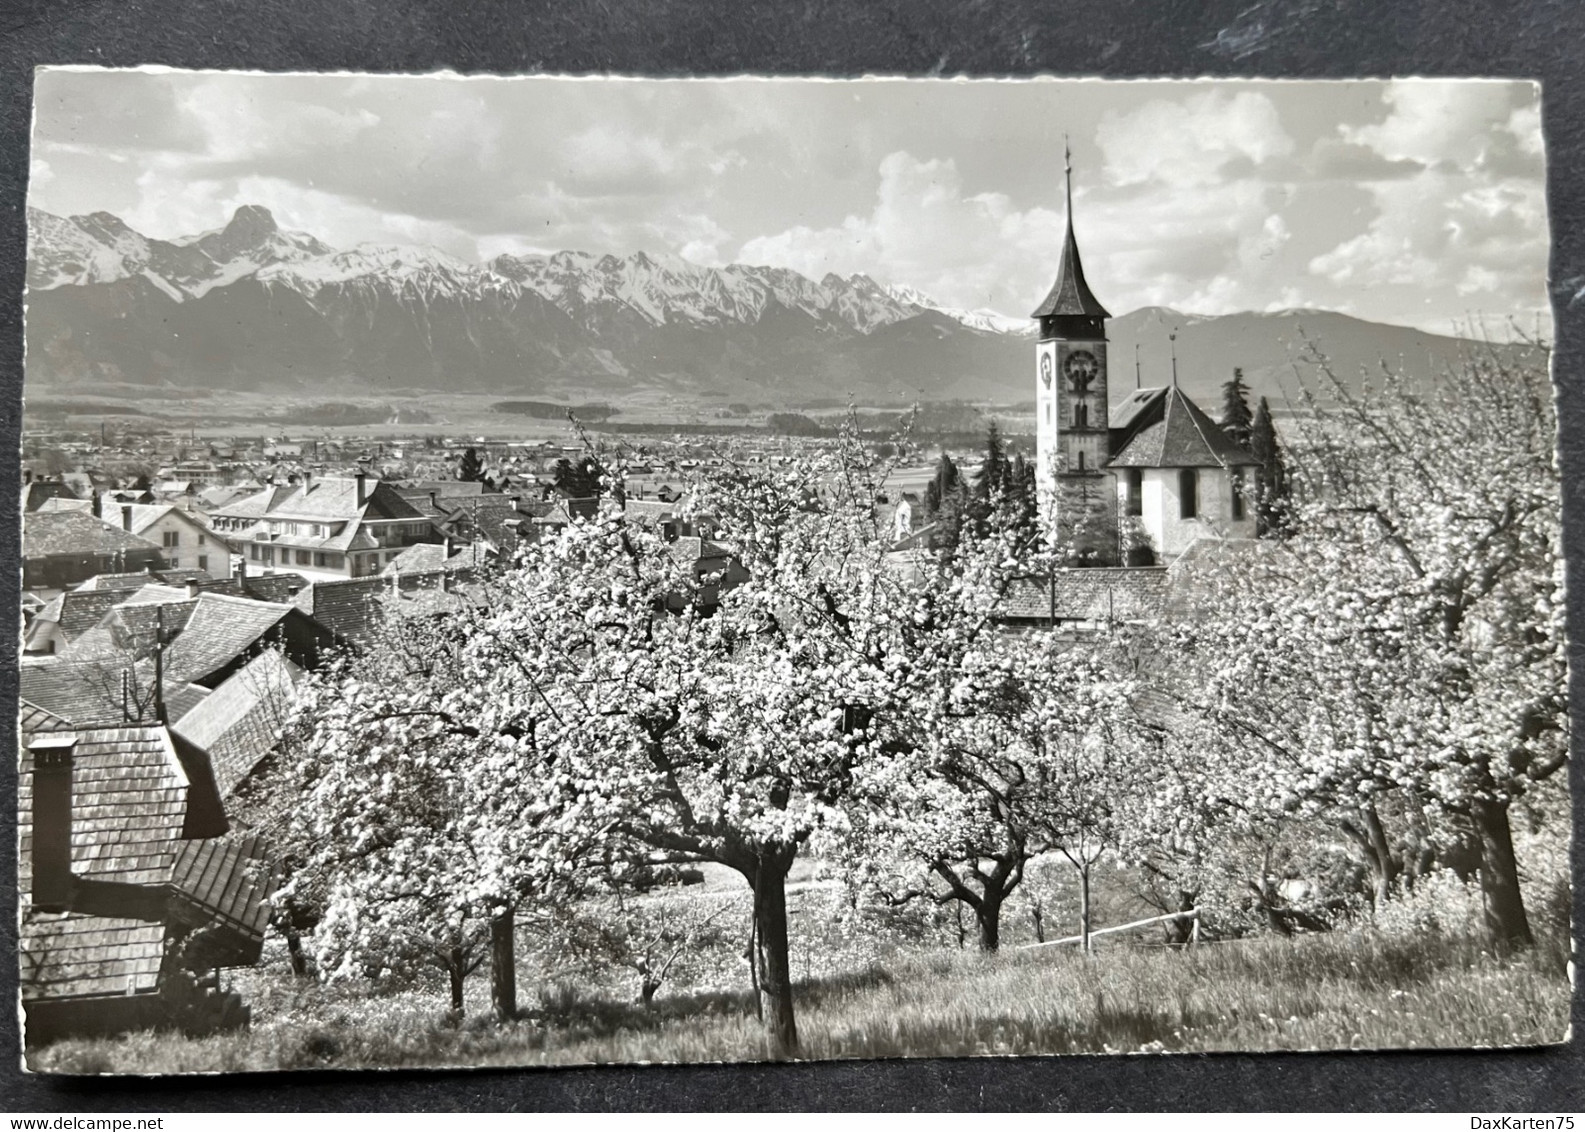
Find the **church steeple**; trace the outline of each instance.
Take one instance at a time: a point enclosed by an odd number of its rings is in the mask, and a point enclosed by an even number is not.
[[[1058,326],[1056,320],[1080,319],[1085,320],[1103,320],[1112,317],[1089,289],[1084,274],[1074,230],[1073,213],[1071,153],[1065,140],[1066,213],[1066,232],[1057,278],[1046,298],[1030,315],[1041,320],[1041,337],[1050,337],[1063,330],[1079,328]]]

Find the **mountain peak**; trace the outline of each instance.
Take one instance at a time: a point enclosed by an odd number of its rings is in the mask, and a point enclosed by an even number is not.
[[[271,211],[262,206],[249,204],[240,206],[235,210],[224,230],[227,236],[253,241],[265,238],[279,230]]]

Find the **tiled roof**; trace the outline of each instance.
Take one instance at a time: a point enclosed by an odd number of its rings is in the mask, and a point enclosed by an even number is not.
[[[71,730],[71,725],[63,718],[25,699],[19,699],[18,709],[20,730],[24,736],[39,732]]]
[[[118,552],[160,550],[158,545],[82,511],[56,511],[52,512],[35,512],[24,517],[22,543],[24,558],[40,558],[55,555],[110,555]]]
[[[365,500],[361,506],[357,500],[357,482],[355,478],[315,477],[308,485],[296,484],[268,488],[248,498],[236,501],[216,510],[216,516],[240,518],[261,518],[265,516],[320,521],[347,521],[359,518],[423,518],[422,514],[389,485],[370,477],[365,482]]]
[[[200,592],[237,597],[245,597],[260,601],[280,604],[290,602],[295,596],[308,588],[311,583],[301,574],[288,572],[254,575],[249,575],[239,582],[235,577],[200,583]]]
[[[280,731],[295,699],[296,669],[275,650],[266,650],[219,685],[200,705],[173,724],[175,733],[207,753],[221,797],[228,797],[274,748]]]
[[[29,661],[18,666],[20,697],[77,727],[113,725],[122,722],[122,672],[132,673],[130,667],[122,661],[88,661],[80,662],[52,659],[45,661]]]
[[[344,640],[359,642],[369,639],[379,628],[390,606],[405,614],[415,610],[402,599],[391,600],[394,593],[408,595],[418,591],[441,590],[443,578],[447,587],[454,588],[472,578],[471,566],[458,570],[413,572],[396,575],[316,582],[298,606],[320,624]],[[428,607],[436,607],[436,601],[428,601]]]
[[[208,689],[196,684],[167,686],[165,693],[167,719],[174,723],[183,719],[204,702],[211,693]]]
[[[182,631],[168,647],[164,660],[167,679],[179,682],[199,682],[243,654],[295,609],[290,605],[203,593]]]
[[[23,915],[19,945],[22,998],[27,999],[144,993],[155,991],[164,957],[166,924],[77,914],[50,914],[27,911]]]
[[[1163,567],[1064,568],[1047,577],[1028,577],[1014,580],[1003,599],[999,616],[1010,621],[1045,622],[1050,620],[1091,622],[1148,620],[1160,616],[1167,594],[1167,570]]]
[[[186,841],[180,846],[172,875],[172,882],[183,898],[202,912],[205,916],[257,941],[262,941],[270,912],[268,901],[274,886],[274,875],[267,862],[263,842],[258,836],[238,836],[229,838]]]
[[[1258,462],[1234,441],[1176,386],[1166,390],[1160,400],[1149,400],[1135,418],[1132,432],[1123,438],[1108,466],[1166,468],[1251,466]]]
[[[54,619],[67,640],[72,641],[98,624],[111,609],[129,599],[134,590],[70,590],[60,595],[58,609],[54,609],[55,602],[40,615],[40,619]]]
[[[136,590],[154,581],[161,581],[164,575],[158,576],[150,569],[136,572],[95,575],[72,588],[70,592],[77,593],[116,590]]]
[[[135,725],[75,732],[77,741],[72,750],[72,871],[87,879],[144,885],[167,883],[186,819],[189,781],[163,726]],[[31,893],[33,754],[23,747],[18,775],[19,868],[20,891]]]
[[[173,599],[124,602],[110,609],[97,625],[72,641],[62,655],[68,660],[111,659],[129,654],[134,658],[146,657],[156,649],[161,631],[166,642],[172,642],[189,621],[198,602],[186,598],[185,591],[169,591],[178,596]]]

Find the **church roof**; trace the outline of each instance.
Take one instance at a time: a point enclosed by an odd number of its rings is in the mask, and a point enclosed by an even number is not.
[[[1131,404],[1139,393],[1120,406],[1118,410],[1133,410],[1122,427],[1124,434],[1112,443],[1116,454],[1109,463],[1110,467],[1227,467],[1256,465],[1258,461],[1232,439],[1176,386],[1148,392],[1161,394],[1141,399],[1138,405]]]
[[[1085,279],[1074,230],[1070,170],[1067,200],[1067,219],[1065,239],[1057,277],[1047,297],[1031,314],[1032,319],[1052,316],[1078,316],[1103,319],[1112,317],[1090,290]]]

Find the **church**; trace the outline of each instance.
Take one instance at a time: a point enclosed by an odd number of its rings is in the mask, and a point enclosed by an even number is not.
[[[1132,566],[1163,565],[1172,562],[1198,538],[1251,538],[1257,533],[1252,491],[1258,462],[1178,388],[1175,353],[1170,385],[1136,389],[1115,403],[1111,399],[1106,321],[1111,317],[1086,282],[1075,234],[1071,158],[1066,164],[1066,232],[1056,279],[1047,296],[1032,313],[1038,328],[1035,361],[1037,429],[1036,481],[1049,536]]]

